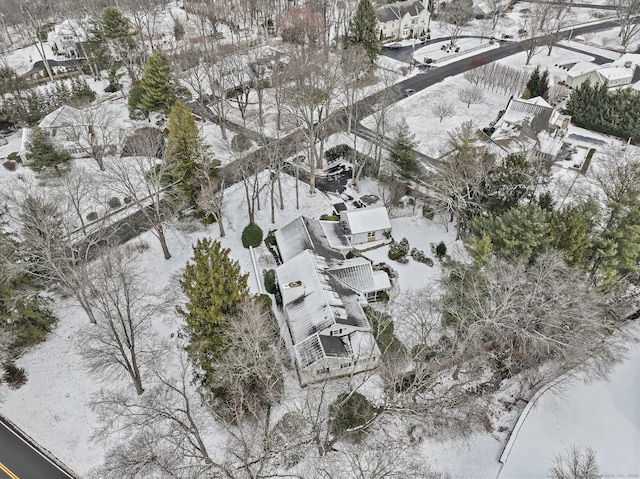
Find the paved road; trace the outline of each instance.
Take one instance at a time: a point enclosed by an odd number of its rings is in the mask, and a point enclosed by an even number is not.
[[[19,436],[0,420],[0,478],[21,479],[72,479],[73,477],[65,472],[48,460],[43,457],[40,453],[29,445]]]

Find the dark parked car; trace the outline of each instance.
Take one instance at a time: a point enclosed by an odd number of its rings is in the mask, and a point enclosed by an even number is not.
[[[397,43],[391,43],[393,44],[386,45],[386,47],[392,50],[396,50],[401,48],[402,46],[401,44]]]

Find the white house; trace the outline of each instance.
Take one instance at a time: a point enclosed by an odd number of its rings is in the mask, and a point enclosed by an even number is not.
[[[379,353],[369,322],[359,302],[358,295],[343,286],[327,272],[324,259],[310,250],[305,250],[278,267],[275,272],[282,296],[283,310],[293,346],[293,354],[301,385],[365,371],[375,368]]]
[[[391,232],[391,226],[386,208],[384,207],[369,207],[364,208],[345,210],[340,212],[340,224],[345,234],[351,245],[356,245],[388,239]]]
[[[574,65],[567,73],[566,82],[569,87],[576,88],[589,79],[592,85],[601,85],[606,83],[608,87],[620,87],[630,85],[633,81],[637,65],[640,64],[640,55],[634,54],[625,54],[620,58],[610,63],[603,65],[598,65],[588,62],[580,62]]]
[[[56,54],[71,57],[78,57],[78,44],[80,40],[75,29],[74,29],[69,20],[65,20],[60,24],[55,26],[53,30],[47,33],[47,40],[52,49]]]
[[[378,22],[378,27],[380,34],[380,39],[401,39],[418,37],[427,31],[430,13],[421,0],[407,0],[385,5],[376,9],[376,15]]]

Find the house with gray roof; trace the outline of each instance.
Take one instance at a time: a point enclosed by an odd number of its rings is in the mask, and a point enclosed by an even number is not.
[[[375,269],[369,260],[359,257],[347,259],[345,254],[351,250],[351,244],[345,234],[340,223],[335,221],[321,221],[303,217],[299,217],[275,232],[276,243],[282,263],[276,270],[276,277],[282,300],[282,309],[300,381],[304,385],[323,380],[358,373],[375,367],[379,352],[362,305],[375,300],[379,292],[390,289],[391,285],[387,272]]]
[[[384,5],[376,9],[376,16],[381,40],[391,39],[396,40],[411,38],[416,38],[428,31],[428,24],[430,15],[428,10],[421,0],[406,0],[398,2]]]

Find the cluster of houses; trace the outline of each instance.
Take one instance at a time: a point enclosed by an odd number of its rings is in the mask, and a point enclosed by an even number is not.
[[[386,209],[382,206],[340,211],[340,221],[322,221],[301,216],[275,232],[275,238],[282,263],[275,271],[282,299],[282,305],[287,332],[285,339],[295,361],[301,385],[306,385],[318,381],[362,372],[375,368],[379,353],[371,327],[362,307],[368,302],[375,301],[379,293],[392,287],[386,271],[375,268],[370,261],[361,256],[347,257],[349,252],[360,247],[381,244],[390,238],[391,226]]]

